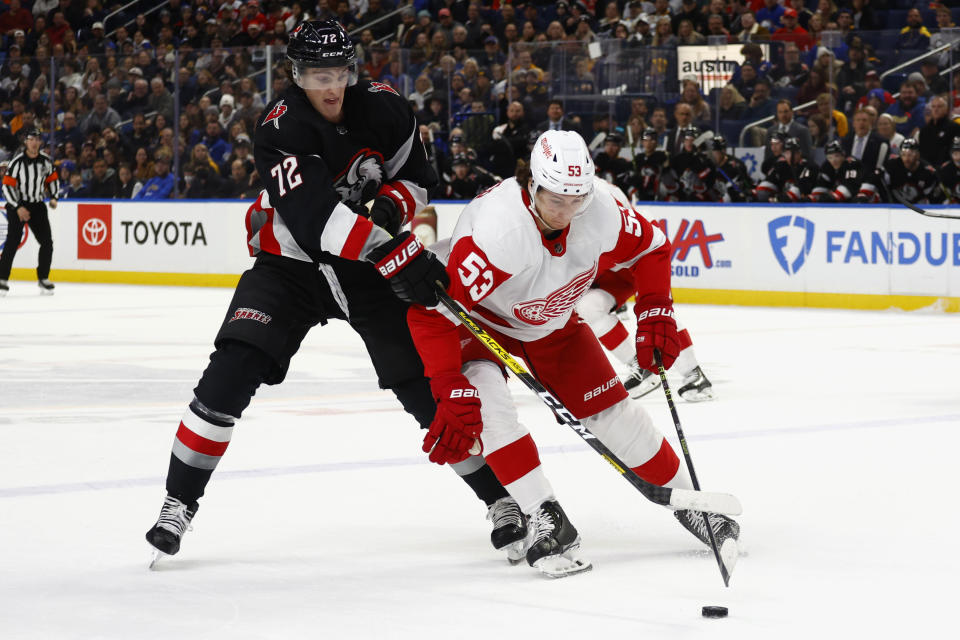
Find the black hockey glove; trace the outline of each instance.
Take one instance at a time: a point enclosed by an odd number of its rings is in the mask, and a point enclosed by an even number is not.
[[[370,220],[376,225],[382,228],[392,235],[396,235],[400,230],[403,221],[403,217],[394,200],[386,196],[380,195],[374,200],[369,214]]]
[[[433,253],[425,249],[417,237],[407,231],[368,252],[366,259],[374,263],[379,272],[389,281],[393,291],[401,300],[430,307],[440,304],[436,286],[438,281],[446,288],[450,282],[445,267]]]

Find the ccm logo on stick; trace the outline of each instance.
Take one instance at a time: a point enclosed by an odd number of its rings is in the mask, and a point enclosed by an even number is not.
[[[423,250],[423,246],[416,236],[411,235],[408,242],[397,248],[392,252],[383,260],[376,265],[380,273],[387,278],[392,277],[398,271],[408,262],[414,258]]]

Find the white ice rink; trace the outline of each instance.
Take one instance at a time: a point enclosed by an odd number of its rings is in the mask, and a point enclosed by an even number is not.
[[[562,580],[547,580],[526,566],[511,567],[489,546],[485,509],[449,470],[429,464],[419,450],[421,434],[389,393],[377,390],[361,343],[343,322],[313,330],[282,386],[262,389],[236,429],[180,554],[152,573],[144,533],[157,517],[173,434],[207,357],[232,291],[219,289],[59,284],[54,298],[39,297],[34,283],[12,282],[10,296],[0,300],[0,639],[187,638],[614,638],[955,638],[960,568],[956,540],[960,526],[956,459],[960,442],[960,317],[936,313],[867,312],[680,306],[679,312],[693,334],[698,355],[721,399],[678,408],[703,487],[737,494],[743,504],[742,556],[727,590],[712,557],[664,510],[646,501],[516,383],[514,393],[524,422],[531,428],[561,502],[580,531],[594,571]],[[659,390],[642,401],[671,440],[677,442],[663,396]],[[702,619],[699,610],[710,603],[730,607],[727,620]]]

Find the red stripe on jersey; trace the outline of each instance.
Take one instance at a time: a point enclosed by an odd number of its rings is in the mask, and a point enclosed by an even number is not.
[[[388,197],[395,202],[400,211],[403,215],[403,220],[402,224],[407,224],[412,220],[416,210],[416,200],[410,192],[400,180],[383,184],[377,195],[383,195]]]
[[[181,422],[176,435],[177,439],[188,448],[193,451],[205,455],[218,457],[223,455],[229,443],[230,442],[219,442],[213,441],[198,435],[192,431],[182,422]]]
[[[604,271],[617,264],[626,263],[645,251],[650,247],[654,234],[651,223],[641,215],[628,203],[623,203],[618,200],[614,199],[621,216],[621,226],[618,240],[613,250],[602,255],[600,263],[600,270]]]
[[[667,440],[663,439],[660,449],[649,461],[631,469],[641,478],[655,485],[662,486],[671,480],[676,474],[679,467],[679,459]]]
[[[339,256],[350,260],[358,260],[365,243],[373,229],[373,223],[368,219],[358,216],[346,239]]]
[[[44,184],[48,184],[55,181],[60,179],[59,178],[58,173],[54,171],[45,179]]]
[[[274,255],[282,255],[282,251],[280,245],[275,236],[273,228],[275,213],[275,209],[266,210],[267,216],[267,220],[264,225],[260,228],[259,232],[260,244],[261,250]]]
[[[693,345],[688,329],[684,329],[678,332],[678,346],[680,351],[681,351]]]
[[[530,433],[521,438],[495,451],[485,453],[486,461],[502,484],[506,486],[520,479],[541,465],[537,449]]]
[[[622,323],[618,321],[612,329],[598,338],[605,348],[611,351],[613,350],[629,338],[629,333]]]
[[[18,183],[17,179],[9,175],[4,175],[2,179],[3,185],[16,187]]]
[[[447,270],[451,283],[448,291],[449,295],[462,304],[467,310],[471,310],[512,275],[494,266],[483,250],[477,246],[472,237],[467,236],[458,240],[452,250],[447,266]]]

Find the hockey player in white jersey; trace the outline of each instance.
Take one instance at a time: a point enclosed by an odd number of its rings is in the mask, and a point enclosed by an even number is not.
[[[603,346],[621,362],[629,367],[629,371],[622,381],[628,393],[635,399],[642,397],[661,386],[659,375],[640,366],[637,360],[635,344],[631,330],[619,319],[617,310],[635,294],[635,288],[631,272],[626,270],[608,272],[599,276],[577,305],[577,313],[591,328]],[[676,394],[690,402],[708,401],[716,398],[712,385],[697,361],[689,331],[676,316],[680,352],[670,371],[683,377]]]
[[[691,488],[691,479],[672,448],[641,405],[630,400],[593,332],[573,310],[597,276],[612,271],[630,271],[635,284],[637,321],[636,350],[640,365],[652,371],[655,348],[668,368],[679,354],[679,340],[670,297],[670,245],[663,233],[636,212],[619,190],[594,177],[594,166],[582,137],[570,131],[547,131],[536,140],[530,163],[530,175],[507,179],[478,196],[463,210],[448,246],[437,248],[452,280],[447,292],[470,312],[505,349],[525,360],[530,370],[584,425],[644,480],[663,486]],[[526,562],[555,578],[591,568],[590,563],[577,555],[581,538],[561,507],[541,467],[536,445],[527,429],[520,423],[500,363],[443,309],[412,306],[407,318],[439,408],[423,444],[434,463],[457,463],[479,439],[489,465],[528,517]],[[720,544],[735,552],[739,525],[725,516],[710,515],[709,520]],[[676,511],[677,519],[706,545],[709,537],[697,512]]]

